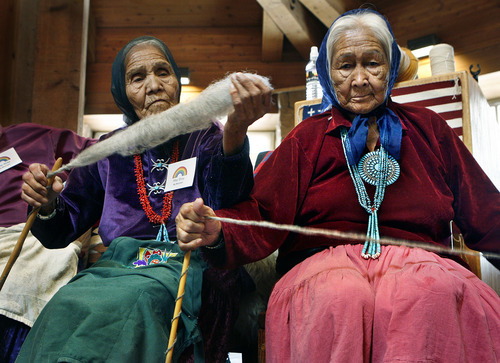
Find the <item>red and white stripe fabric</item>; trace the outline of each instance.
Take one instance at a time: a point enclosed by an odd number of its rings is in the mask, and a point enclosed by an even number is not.
[[[460,137],[461,139],[463,135],[463,119],[461,80],[457,77],[456,78],[442,81],[418,85],[398,87],[392,90],[391,97],[393,101],[402,104],[406,104],[424,107],[428,108],[441,115]]]

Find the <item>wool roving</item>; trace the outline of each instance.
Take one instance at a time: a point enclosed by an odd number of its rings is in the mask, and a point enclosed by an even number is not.
[[[234,109],[230,93],[231,73],[223,79],[211,84],[196,97],[187,102],[178,104],[165,111],[140,120],[126,128],[84,150],[71,161],[55,172],[49,173],[49,177],[60,172],[92,164],[113,154],[118,153],[124,156],[138,154],[168,141],[177,136],[208,128],[213,121],[231,113]],[[265,77],[256,74],[242,73],[247,76],[258,78],[268,86],[271,87],[269,80]]]

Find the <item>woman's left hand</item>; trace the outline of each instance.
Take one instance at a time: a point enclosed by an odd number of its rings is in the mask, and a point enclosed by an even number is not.
[[[223,146],[225,155],[230,155],[238,153],[243,146],[248,127],[254,122],[265,114],[270,110],[271,102],[272,89],[265,84],[259,79],[248,74],[236,73],[231,76],[232,85],[230,91],[234,107],[234,111],[229,116],[224,129],[223,142]]]

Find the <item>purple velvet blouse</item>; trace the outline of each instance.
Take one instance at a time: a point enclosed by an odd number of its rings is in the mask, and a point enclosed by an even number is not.
[[[450,220],[454,221],[463,233],[466,244],[471,248],[482,251],[500,251],[500,193],[487,177],[463,143],[439,115],[426,109],[400,105],[390,102],[389,106],[399,117],[403,125],[403,132],[400,161],[401,175],[397,181],[387,187],[384,199],[378,213],[380,235],[450,246]],[[339,130],[341,126],[349,127],[350,123],[336,108],[305,120],[291,132],[263,165],[255,179],[255,186],[250,199],[231,208],[216,211],[217,216],[253,220],[264,220],[282,224],[291,224],[319,228],[366,233],[368,214],[360,205],[345,159]],[[333,246],[350,242],[263,228],[241,226],[224,223],[223,230],[226,246],[226,267],[247,263],[261,259],[279,248],[278,261],[292,252],[323,246]],[[212,253],[213,263],[222,263],[220,254]],[[372,201],[375,187],[367,185],[367,191]]]
[[[109,245],[112,240],[121,236],[126,236],[141,239],[156,239],[160,226],[150,223],[140,203],[134,171],[134,156],[125,157],[115,154],[92,165],[72,170],[65,188],[60,197],[55,217],[45,221],[37,220],[32,227],[32,232],[47,248],[57,248],[65,246],[95,224],[99,222],[99,233],[105,245]],[[175,219],[181,204],[192,201],[201,196],[207,204],[215,209],[232,205],[248,195],[253,185],[252,166],[249,156],[249,145],[247,139],[242,152],[225,158],[222,151],[222,125],[217,122],[207,129],[178,137],[143,153],[142,159],[145,182],[151,185],[159,180],[154,171],[155,163],[162,159],[169,160],[173,142],[179,140],[180,160],[197,157],[197,169],[193,186],[174,191],[171,216],[166,223],[170,240],[176,240]],[[163,203],[163,193],[156,194],[150,193],[149,198],[153,211],[160,215]]]
[[[20,199],[23,174],[27,172],[30,164],[35,163],[42,163],[51,168],[58,157],[63,157],[63,163],[67,163],[77,154],[86,147],[92,144],[95,140],[82,137],[70,130],[56,128],[30,123],[23,123],[4,127],[0,126],[0,154],[13,147],[23,162],[0,173],[0,227],[7,227],[17,224],[26,222],[28,205]]]

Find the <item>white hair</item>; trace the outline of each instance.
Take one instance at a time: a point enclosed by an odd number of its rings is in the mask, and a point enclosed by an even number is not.
[[[372,33],[382,46],[389,63],[389,71],[387,75],[388,78],[390,74],[390,67],[392,59],[392,47],[393,37],[389,29],[385,20],[380,16],[371,12],[359,12],[361,13],[352,14],[341,17],[335,22],[328,36],[326,45],[328,70],[330,73],[331,65],[330,63],[333,56],[333,51],[336,44],[342,35],[348,31],[355,30],[366,29]]]
[[[185,103],[178,104],[165,111],[142,119],[122,131],[118,132],[109,138],[99,142],[84,150],[69,163],[54,173],[49,173],[49,176],[67,170],[92,164],[113,154],[118,153],[125,156],[141,153],[181,135],[208,128],[214,120],[229,114],[234,108],[230,92],[231,74],[221,80],[212,84],[208,87],[195,98]],[[259,79],[267,85],[271,87],[268,79],[259,75],[245,73],[245,75]]]

